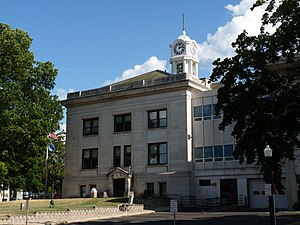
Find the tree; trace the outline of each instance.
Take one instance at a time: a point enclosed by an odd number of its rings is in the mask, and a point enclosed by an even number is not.
[[[3,184],[5,182],[5,178],[8,172],[8,171],[7,167],[5,163],[0,161],[0,188],[2,183]]]
[[[299,70],[300,66],[299,61],[300,43],[300,4],[298,0],[281,1],[277,6],[274,0],[258,0],[253,7],[254,8],[264,3],[268,5],[262,20],[263,24],[261,28],[261,33],[257,36],[249,36],[246,31],[242,32],[237,39],[232,45],[235,49],[236,55],[232,57],[222,60],[218,59],[213,62],[214,68],[210,80],[215,81],[220,80],[222,86],[218,91],[218,102],[216,106],[216,111],[224,114],[223,120],[220,125],[220,129],[224,129],[227,125],[234,124],[233,134],[236,139],[237,144],[234,153],[235,158],[241,162],[249,164],[256,163],[261,169],[262,173],[265,173],[264,168],[265,159],[263,151],[268,143],[273,150],[273,168],[276,178],[280,179],[282,167],[286,159],[294,159],[294,149],[300,146],[298,136],[300,132],[300,90],[299,83],[295,82],[297,75],[299,78]],[[279,62],[294,68],[287,73],[279,73],[276,66]],[[271,25],[276,28],[275,32],[271,34],[267,31],[267,26]],[[280,182],[278,188],[282,187]]]
[[[57,74],[57,70],[51,62],[39,62],[34,60],[34,55],[29,49],[32,41],[27,33],[19,29],[13,29],[8,25],[0,23],[0,125],[0,161],[6,164],[8,171],[5,185],[9,185],[12,190],[21,188],[30,191],[39,191],[43,187],[41,166],[44,162],[46,148],[49,144],[48,134],[59,128],[59,122],[62,118],[62,107],[56,95],[52,95],[50,92],[54,87]]]

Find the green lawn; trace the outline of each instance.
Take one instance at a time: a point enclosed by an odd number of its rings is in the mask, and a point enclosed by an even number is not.
[[[92,209],[94,206],[99,207],[99,206],[106,207],[115,206],[122,203],[129,201],[123,198],[74,198],[70,199],[54,199],[55,207],[50,209],[50,199],[45,200],[39,199],[29,200],[29,214],[36,212],[47,212],[60,211],[64,211],[68,209]],[[8,215],[10,216],[26,214],[26,200],[18,200],[16,201],[4,202],[0,202],[0,217],[4,217]],[[25,204],[24,205],[24,209],[20,210],[21,203]]]

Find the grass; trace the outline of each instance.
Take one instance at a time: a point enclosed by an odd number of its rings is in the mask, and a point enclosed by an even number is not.
[[[45,200],[39,199],[29,200],[29,214],[32,214],[36,212],[49,212],[64,211],[70,209],[70,210],[75,209],[91,209],[94,207],[109,207],[116,206],[129,200],[122,198],[74,198],[70,199],[54,199],[55,207],[50,209],[50,199]],[[26,200],[18,200],[16,201],[4,202],[0,202],[0,218],[6,217],[7,215],[11,216],[18,215],[26,215]],[[24,205],[24,209],[20,210],[21,203],[25,204]]]

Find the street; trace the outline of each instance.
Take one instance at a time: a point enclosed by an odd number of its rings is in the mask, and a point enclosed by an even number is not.
[[[176,214],[176,225],[194,225],[198,224],[205,225],[266,225],[270,224],[270,220],[268,212],[210,212],[206,213],[200,212],[180,212]],[[72,223],[72,225],[127,225],[131,224],[140,225],[174,225],[173,214],[169,212],[159,212],[155,213],[137,216],[116,218],[94,221],[85,222],[77,223]],[[300,213],[279,213],[277,216],[277,225],[295,225],[292,223],[299,222],[300,225]]]

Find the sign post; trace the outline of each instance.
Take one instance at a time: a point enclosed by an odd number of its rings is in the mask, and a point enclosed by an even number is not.
[[[29,204],[29,198],[27,198],[26,201],[26,225],[28,225],[28,218]]]
[[[174,225],[176,225],[176,212],[178,212],[177,201],[176,199],[171,199],[170,202],[170,212],[174,214]]]

